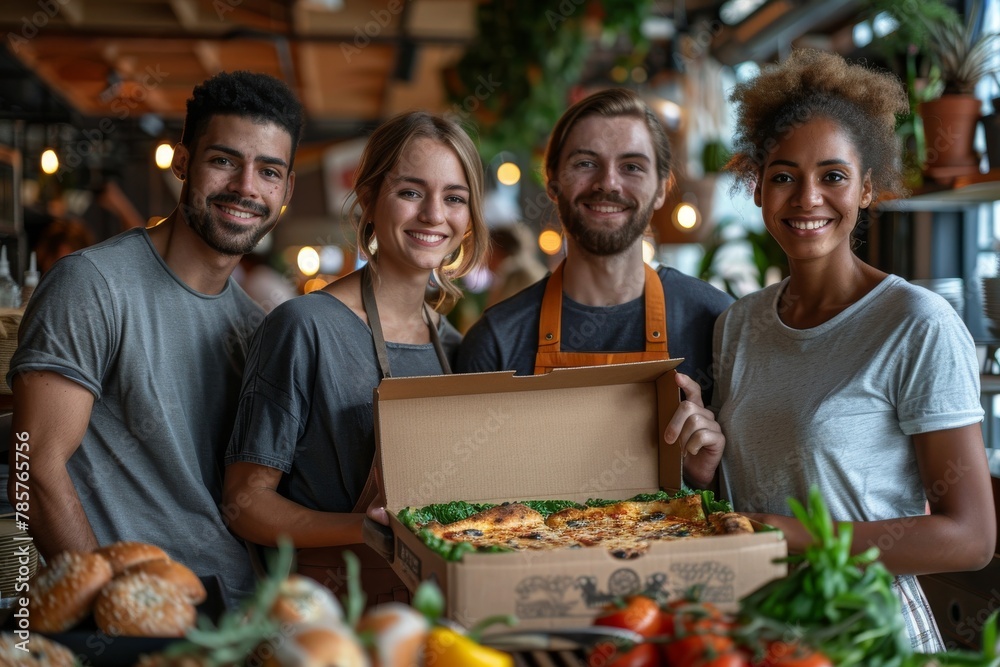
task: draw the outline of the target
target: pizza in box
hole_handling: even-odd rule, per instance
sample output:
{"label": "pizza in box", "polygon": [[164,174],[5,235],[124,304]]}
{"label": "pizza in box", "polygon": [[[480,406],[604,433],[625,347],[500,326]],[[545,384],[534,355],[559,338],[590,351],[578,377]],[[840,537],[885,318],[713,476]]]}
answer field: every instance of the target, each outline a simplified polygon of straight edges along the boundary
{"label": "pizza in box", "polygon": [[715,499],[712,492],[683,492],[672,495],[661,491],[618,501],[591,499],[582,504],[565,500],[521,501],[498,504],[455,502],[402,509],[396,516],[429,547],[447,560],[459,560],[465,553],[529,551],[602,547],[618,558],[627,559],[635,558],[647,552],[651,544],[656,542],[755,532],[748,518],[733,512],[728,502]]}

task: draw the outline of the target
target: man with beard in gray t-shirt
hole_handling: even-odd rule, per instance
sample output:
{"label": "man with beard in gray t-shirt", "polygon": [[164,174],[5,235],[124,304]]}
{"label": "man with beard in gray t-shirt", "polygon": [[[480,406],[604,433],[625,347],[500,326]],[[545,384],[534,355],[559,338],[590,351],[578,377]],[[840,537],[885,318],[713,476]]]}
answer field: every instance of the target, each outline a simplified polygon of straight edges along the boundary
{"label": "man with beard in gray t-shirt", "polygon": [[31,467],[25,483],[12,476],[7,490],[12,503],[29,502],[31,536],[46,559],[66,550],[85,552],[121,539],[155,544],[202,576],[220,575],[230,605],[253,591],[253,573],[245,547],[229,531],[219,508],[221,497],[221,458],[232,428],[249,337],[264,315],[230,276],[237,263],[274,227],[294,188],[292,164],[303,121],[302,107],[284,84],[266,75],[239,72],[219,74],[196,88],[188,104],[182,140],[173,153],[172,172],[184,183],[177,208],[162,222],[146,229],[133,229],[61,260],[46,274],[28,304],[8,379],[14,398],[11,468],[26,441]]}

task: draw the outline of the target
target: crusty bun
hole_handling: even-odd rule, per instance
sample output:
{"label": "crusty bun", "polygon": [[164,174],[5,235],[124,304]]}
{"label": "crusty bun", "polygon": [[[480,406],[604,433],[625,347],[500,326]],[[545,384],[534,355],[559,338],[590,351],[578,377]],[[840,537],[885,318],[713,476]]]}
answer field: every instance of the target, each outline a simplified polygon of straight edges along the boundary
{"label": "crusty bun", "polygon": [[149,560],[131,566],[125,569],[121,576],[126,576],[140,572],[163,579],[175,587],[193,604],[198,605],[205,601],[207,597],[206,589],[197,575],[187,566],[172,560]]}
{"label": "crusty bun", "polygon": [[112,567],[104,557],[95,553],[84,554],[66,551],[56,556],[40,571],[31,583],[29,598],[31,628],[40,632],[55,633],[66,631],[89,614],[99,590],[112,579]]}
{"label": "crusty bun", "polygon": [[94,551],[105,557],[110,563],[116,576],[120,574],[127,568],[142,562],[153,560],[170,560],[168,555],[159,547],[151,544],[127,541],[122,541],[106,545]]}
{"label": "crusty bun", "polygon": [[94,605],[94,617],[99,628],[110,636],[169,637],[182,637],[187,629],[193,628],[196,618],[196,609],[178,589],[163,579],[139,572],[115,578],[101,590]]}
{"label": "crusty bun", "polygon": [[265,644],[258,648],[259,657],[267,656],[263,663],[263,667],[286,667],[293,665],[300,667],[326,667],[332,665],[339,667],[369,667],[370,661],[362,646],[351,630],[342,624],[303,624],[290,627],[288,636],[279,638],[271,644]]}
{"label": "crusty bun", "polygon": [[329,589],[310,578],[293,573],[281,583],[277,597],[271,611],[271,616],[281,623],[290,623],[342,622],[344,616],[342,608]]}
{"label": "crusty bun", "polygon": [[[21,640],[13,634],[5,632],[0,634],[0,667],[73,667],[77,664],[74,655],[65,647],[38,634],[34,634],[27,640]],[[27,651],[17,647],[19,645],[25,647]]]}
{"label": "crusty bun", "polygon": [[389,602],[374,607],[360,619],[356,629],[358,633],[370,633],[374,639],[371,649],[373,662],[383,667],[409,667],[422,664],[423,650],[429,630],[429,624],[425,616],[408,605],[396,602]]}

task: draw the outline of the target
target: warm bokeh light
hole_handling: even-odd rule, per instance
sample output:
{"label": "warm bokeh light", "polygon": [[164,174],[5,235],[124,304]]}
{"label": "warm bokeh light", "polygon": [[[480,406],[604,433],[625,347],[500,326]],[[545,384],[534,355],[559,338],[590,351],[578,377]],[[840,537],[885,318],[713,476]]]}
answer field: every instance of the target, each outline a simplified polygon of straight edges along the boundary
{"label": "warm bokeh light", "polygon": [[310,246],[305,246],[299,250],[297,257],[297,264],[300,270],[304,275],[311,276],[315,275],[319,271],[320,263],[320,259],[319,254],[316,249]]}
{"label": "warm bokeh light", "polygon": [[304,283],[303,288],[303,293],[309,293],[321,289],[327,285],[328,281],[323,278],[312,278]]}
{"label": "warm bokeh light", "polygon": [[648,74],[646,70],[642,67],[634,67],[631,72],[631,77],[634,82],[639,83],[643,83],[648,79]]}
{"label": "warm bokeh light", "polygon": [[547,255],[555,255],[562,249],[562,235],[557,231],[551,229],[542,231],[538,239],[539,248]]}
{"label": "warm bokeh light", "polygon": [[511,186],[516,184],[520,181],[521,172],[518,166],[511,162],[505,162],[497,168],[497,179],[501,184]]}
{"label": "warm bokeh light", "polygon": [[46,149],[41,156],[40,165],[43,172],[50,175],[56,173],[59,167],[59,161],[54,149]]}
{"label": "warm bokeh light", "polygon": [[162,170],[166,170],[171,166],[173,155],[173,148],[169,143],[163,142],[158,145],[155,151],[155,165]]}
{"label": "warm bokeh light", "polygon": [[689,203],[681,202],[675,209],[672,216],[674,224],[680,229],[686,231],[691,230],[697,226],[700,220],[700,215],[697,209]]}
{"label": "warm bokeh light", "polygon": [[647,239],[643,239],[642,244],[642,249],[643,261],[647,264],[652,264],[656,254],[656,250],[652,242]]}

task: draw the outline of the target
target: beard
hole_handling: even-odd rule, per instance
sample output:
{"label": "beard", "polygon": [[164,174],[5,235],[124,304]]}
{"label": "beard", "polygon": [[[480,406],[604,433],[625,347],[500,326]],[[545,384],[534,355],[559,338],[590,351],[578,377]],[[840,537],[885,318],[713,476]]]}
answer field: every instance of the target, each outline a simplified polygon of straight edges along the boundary
{"label": "beard", "polygon": [[[632,246],[643,235],[652,217],[654,201],[650,201],[643,207],[638,207],[637,202],[628,200],[616,194],[610,194],[599,199],[590,199],[582,196],[572,203],[562,196],[558,197],[558,207],[560,220],[567,233],[588,253],[599,256],[609,256],[619,254]],[[599,203],[615,204],[626,207],[630,210],[631,214],[622,226],[612,229],[597,228],[588,226],[580,210],[584,201],[591,203]]]}
{"label": "beard", "polygon": [[[233,194],[217,194],[205,197],[203,209],[197,209],[188,203],[184,207],[186,220],[191,228],[215,251],[225,255],[240,256],[250,253],[267,233],[276,226],[278,219],[267,206],[245,199]],[[261,223],[250,227],[217,219],[213,213],[212,204],[233,205],[262,217]]]}

